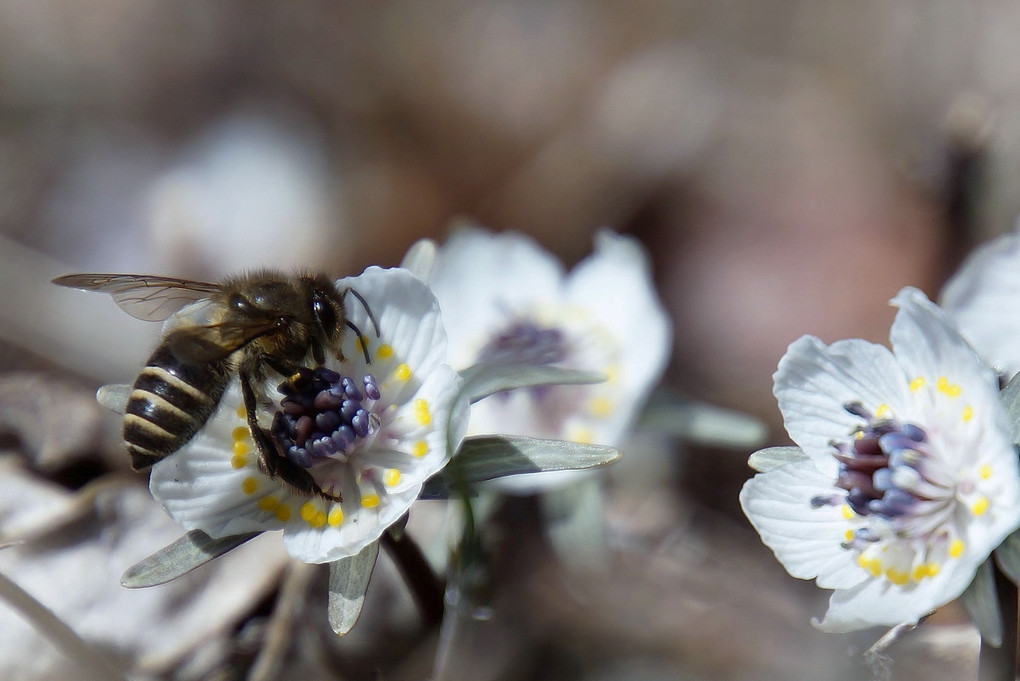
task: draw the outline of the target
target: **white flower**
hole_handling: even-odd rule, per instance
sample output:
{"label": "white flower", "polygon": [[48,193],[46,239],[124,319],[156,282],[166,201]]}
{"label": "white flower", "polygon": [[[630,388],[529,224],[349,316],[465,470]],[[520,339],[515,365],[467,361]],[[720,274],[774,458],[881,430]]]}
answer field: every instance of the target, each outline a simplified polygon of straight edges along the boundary
{"label": "white flower", "polygon": [[996,375],[985,367],[941,311],[918,290],[906,288],[892,302],[900,308],[890,333],[893,350],[857,339],[826,345],[810,335],[795,341],[780,362],[774,388],[790,436],[803,451],[805,458],[755,476],[745,484],[739,499],[746,516],[792,576],[815,580],[819,587],[835,590],[820,629],[844,631],[915,620],[962,594],[980,564],[1020,523],[1020,479],[1006,415],[999,401]]}
{"label": "white flower", "polygon": [[1008,379],[1020,370],[1020,233],[1004,235],[985,244],[975,251],[948,282],[941,296],[942,307],[953,320],[964,336],[985,360]]}
{"label": "white flower", "polygon": [[605,231],[595,239],[595,252],[567,275],[561,263],[524,235],[510,232],[494,233],[478,229],[462,229],[440,248],[430,282],[441,304],[450,340],[450,362],[459,370],[480,362],[506,360],[537,363],[605,373],[607,382],[589,386],[556,386],[506,392],[485,399],[472,407],[469,433],[495,432],[612,445],[618,444],[663,371],[672,344],[669,319],[654,291],[646,255],[637,240]]}
{"label": "white flower", "polygon": [[[279,377],[267,383],[266,394],[278,400],[259,414],[261,424],[271,429],[275,414],[289,408],[294,415],[337,419],[344,406],[328,404],[328,394],[351,397],[349,406],[364,409],[345,438],[336,436],[343,428],[330,422],[324,428],[338,427],[331,439],[314,434],[299,448],[280,427],[277,437],[285,445],[295,444],[290,457],[306,466],[322,489],[341,493],[342,502],[301,495],[260,472],[236,379],[229,387],[212,419],[187,445],[153,467],[149,488],[169,514],[187,529],[200,529],[214,537],[264,530],[284,530],[284,544],[291,555],[305,562],[320,563],[355,555],[407,512],[425,480],[440,470],[452,456],[447,447],[447,422],[454,446],[461,440],[467,421],[467,403],[454,403],[461,381],[446,361],[446,338],[436,300],[427,287],[405,270],[371,267],[360,276],[339,281],[338,288],[352,287],[362,295],[377,317],[381,336],[376,338],[364,307],[357,303],[346,306],[350,320],[366,333],[371,364],[367,364],[355,333],[345,336],[342,362],[327,360],[328,370],[315,370],[314,379],[300,395],[308,399],[303,407],[277,392]],[[326,402],[311,406],[313,396]]]}

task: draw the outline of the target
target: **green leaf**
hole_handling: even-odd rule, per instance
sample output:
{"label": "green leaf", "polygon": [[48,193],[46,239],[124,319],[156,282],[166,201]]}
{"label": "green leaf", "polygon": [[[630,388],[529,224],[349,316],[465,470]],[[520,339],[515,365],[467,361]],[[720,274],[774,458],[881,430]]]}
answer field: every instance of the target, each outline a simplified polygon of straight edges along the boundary
{"label": "green leaf", "polygon": [[994,552],[994,556],[997,564],[1004,574],[1015,584],[1020,585],[1020,531],[1016,531],[1007,537],[999,547]]}
{"label": "green leaf", "polygon": [[754,470],[760,473],[765,473],[782,467],[793,462],[805,460],[809,457],[796,446],[780,446],[760,450],[751,454],[747,464]]}
{"label": "green leaf", "polygon": [[200,530],[194,530],[128,569],[122,577],[121,584],[128,588],[140,588],[153,586],[165,583],[177,578],[234,549],[257,536],[259,532],[236,535],[215,539]]}
{"label": "green leaf", "polygon": [[998,648],[1002,644],[1003,626],[995,587],[992,563],[989,558],[978,568],[973,581],[964,592],[961,597],[963,605],[980,632],[982,640],[990,646]]}
{"label": "green leaf", "polygon": [[1016,374],[1001,392],[1000,398],[1007,412],[1011,427],[1012,441],[1015,443],[1020,443],[1020,374]]}
{"label": "green leaf", "polygon": [[767,427],[758,419],[740,412],[680,397],[664,392],[657,392],[640,416],[640,424],[647,428],[694,443],[740,449],[748,449],[762,445],[768,433]]}
{"label": "green leaf", "polygon": [[444,475],[461,479],[467,482],[478,482],[511,475],[551,471],[587,469],[607,465],[621,457],[619,451],[607,446],[584,444],[568,441],[539,439],[520,436],[500,435],[496,436],[481,436],[465,438],[459,451],[444,470]]}
{"label": "green leaf", "polygon": [[513,362],[500,361],[477,364],[460,372],[463,381],[462,392],[473,403],[498,392],[516,389],[540,386],[571,384],[591,384],[606,381],[606,375],[597,372],[583,371],[545,365],[522,364]]}
{"label": "green leaf", "polygon": [[341,636],[349,632],[360,618],[366,592],[376,563],[379,549],[378,539],[364,548],[356,555],[330,563],[329,568],[328,618],[335,633]]}

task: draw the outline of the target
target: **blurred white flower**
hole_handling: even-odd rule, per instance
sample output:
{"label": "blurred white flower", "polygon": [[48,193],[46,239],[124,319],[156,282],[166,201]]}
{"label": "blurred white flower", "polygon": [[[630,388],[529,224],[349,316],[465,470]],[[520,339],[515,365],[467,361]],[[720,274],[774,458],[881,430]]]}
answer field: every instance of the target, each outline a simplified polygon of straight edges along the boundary
{"label": "blurred white flower", "polygon": [[[635,239],[603,231],[595,239],[595,252],[568,275],[559,261],[524,235],[508,232],[496,233],[470,227],[456,232],[439,250],[430,281],[441,306],[449,338],[449,362],[459,370],[481,362],[526,362],[601,372],[609,379],[602,384],[541,387],[499,393],[472,406],[469,433],[504,433],[609,445],[618,445],[662,373],[672,345],[669,319],[655,292],[646,255]],[[527,476],[544,483],[575,478],[576,472]]]}
{"label": "blurred white flower", "polygon": [[745,484],[739,499],[746,515],[791,576],[815,580],[820,588],[834,589],[825,619],[816,625],[831,632],[914,621],[960,595],[971,582],[979,565],[1020,523],[1020,477],[1007,417],[1000,403],[995,374],[985,366],[940,310],[917,289],[904,288],[892,302],[900,308],[890,332],[893,350],[855,338],[828,345],[808,335],[794,342],[779,364],[774,389],[789,433],[805,457],[756,476]]}
{"label": "blurred white flower", "polygon": [[[381,337],[368,336],[371,364],[366,364],[358,339],[350,333],[344,343],[344,361],[327,360],[327,365],[281,383],[282,394],[269,382],[265,394],[278,397],[258,418],[274,435],[291,461],[307,468],[322,489],[341,494],[343,502],[304,496],[260,472],[236,379],[228,388],[215,415],[187,445],[153,467],[149,488],[171,516],[188,529],[200,529],[215,537],[265,530],[284,530],[284,544],[293,557],[314,564],[355,555],[407,512],[426,479],[440,470],[452,456],[449,445],[458,446],[467,422],[467,402],[455,402],[461,380],[446,362],[446,336],[435,297],[423,283],[403,270],[371,267],[360,276],[338,281],[338,288],[355,287],[377,316]],[[363,305],[348,306],[350,320],[364,330],[373,328]]]}
{"label": "blurred white flower", "polygon": [[958,271],[947,283],[941,295],[941,304],[967,339],[987,363],[1008,379],[1020,371],[1020,233],[1015,232],[997,238],[983,245],[970,255]]}

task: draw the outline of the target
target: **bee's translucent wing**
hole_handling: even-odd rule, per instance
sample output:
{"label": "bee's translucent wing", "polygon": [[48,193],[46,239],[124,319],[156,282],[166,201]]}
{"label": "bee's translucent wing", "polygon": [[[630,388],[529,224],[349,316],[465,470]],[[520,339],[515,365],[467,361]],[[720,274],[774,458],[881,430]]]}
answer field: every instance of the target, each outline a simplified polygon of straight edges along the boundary
{"label": "bee's translucent wing", "polygon": [[172,353],[182,362],[203,364],[223,359],[255,339],[277,328],[274,320],[234,321],[204,326],[185,327],[170,333],[166,336],[166,342]]}
{"label": "bee's translucent wing", "polygon": [[136,318],[147,321],[163,321],[174,313],[189,304],[208,297],[220,288],[217,284],[168,277],[127,274],[101,274],[88,273],[65,275],[54,279],[52,283],[71,288],[108,293],[125,312]]}

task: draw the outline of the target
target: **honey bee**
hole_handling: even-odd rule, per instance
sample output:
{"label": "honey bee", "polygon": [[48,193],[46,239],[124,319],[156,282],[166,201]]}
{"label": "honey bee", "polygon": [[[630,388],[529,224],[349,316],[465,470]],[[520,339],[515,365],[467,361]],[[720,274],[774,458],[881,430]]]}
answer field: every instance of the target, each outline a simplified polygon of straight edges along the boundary
{"label": "honey bee", "polygon": [[71,274],[55,278],[52,283],[71,288],[108,293],[124,311],[141,320],[161,322],[191,303],[202,303],[167,329],[132,386],[124,416],[123,437],[135,470],[142,470],[179,450],[201,429],[215,411],[233,375],[239,376],[248,426],[258,450],[258,468],[271,477],[278,478],[298,493],[340,501],[340,495],[322,489],[307,469],[291,461],[277,444],[271,433],[257,422],[257,408],[269,370],[285,377],[294,376],[310,356],[316,365],[323,365],[328,355],[343,360],[340,344],[346,328],[357,333],[367,362],[371,362],[363,333],[346,315],[345,298],[351,294],[364,306],[378,336],[378,323],[363,297],[352,288],[339,291],[325,274],[287,276],[271,269],[228,278],[219,284],[157,276],[126,274]]}

